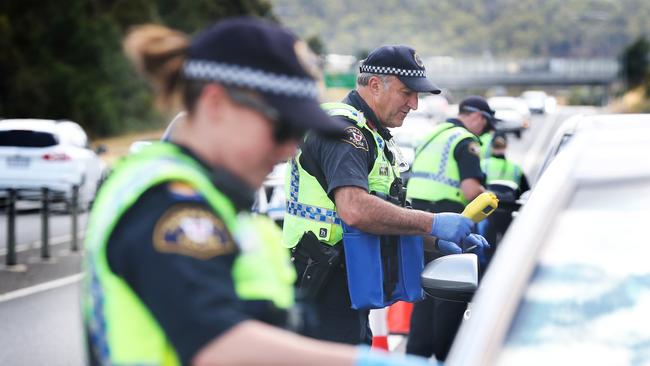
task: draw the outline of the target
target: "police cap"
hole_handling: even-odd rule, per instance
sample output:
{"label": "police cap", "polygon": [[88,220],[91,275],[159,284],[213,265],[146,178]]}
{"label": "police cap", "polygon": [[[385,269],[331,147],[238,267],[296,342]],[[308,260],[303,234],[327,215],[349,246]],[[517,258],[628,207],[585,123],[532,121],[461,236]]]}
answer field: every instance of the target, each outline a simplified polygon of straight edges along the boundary
{"label": "police cap", "polygon": [[425,67],[420,57],[415,50],[407,46],[401,45],[386,45],[373,50],[366,59],[361,62],[360,68],[360,72],[368,73],[394,75],[404,84],[410,89],[417,92],[429,92],[435,94],[440,94],[441,90],[429,80],[427,79]]}
{"label": "police cap", "polygon": [[234,17],[221,20],[195,37],[189,47],[186,61],[183,68],[184,78],[190,79],[214,81],[226,86],[249,89],[258,92],[269,106],[276,110],[281,123],[287,123],[293,127],[307,129],[314,129],[322,132],[339,134],[347,125],[343,122],[329,117],[320,107],[318,97],[318,69],[315,63],[316,57],[310,52],[305,44],[289,31],[271,22],[252,17]]}

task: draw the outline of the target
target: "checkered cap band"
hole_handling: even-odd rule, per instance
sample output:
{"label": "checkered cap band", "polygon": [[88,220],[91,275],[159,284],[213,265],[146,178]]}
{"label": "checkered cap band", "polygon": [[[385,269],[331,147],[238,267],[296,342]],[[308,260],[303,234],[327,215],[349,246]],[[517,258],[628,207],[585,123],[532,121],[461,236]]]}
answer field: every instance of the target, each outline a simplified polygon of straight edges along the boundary
{"label": "checkered cap band", "polygon": [[184,65],[184,74],[187,78],[193,79],[217,81],[229,85],[257,90],[268,93],[290,97],[317,98],[318,93],[316,83],[311,79],[273,73],[261,70],[243,66],[200,60],[189,60]]}
{"label": "checkered cap band", "polygon": [[403,69],[386,66],[360,65],[360,71],[365,73],[382,74],[396,75],[400,76],[417,77],[426,78],[425,70],[411,69]]}

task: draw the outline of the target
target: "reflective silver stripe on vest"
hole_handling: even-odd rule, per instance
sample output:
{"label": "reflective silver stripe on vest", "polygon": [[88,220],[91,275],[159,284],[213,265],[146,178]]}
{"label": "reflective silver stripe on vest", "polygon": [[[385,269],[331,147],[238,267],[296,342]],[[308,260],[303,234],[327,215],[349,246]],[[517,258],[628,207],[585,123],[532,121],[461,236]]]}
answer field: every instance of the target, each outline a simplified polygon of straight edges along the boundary
{"label": "reflective silver stripe on vest", "polygon": [[453,142],[462,132],[458,132],[451,135],[448,139],[444,146],[437,173],[413,172],[410,177],[412,178],[414,177],[426,179],[434,181],[457,188],[460,188],[460,181],[449,178],[445,174],[451,148]]}
{"label": "reflective silver stripe on vest", "polygon": [[291,160],[291,177],[289,190],[290,190],[289,199],[287,203],[286,212],[291,215],[318,222],[324,222],[332,224],[341,225],[341,221],[336,212],[325,208],[305,204],[298,202],[299,184],[299,176],[297,164],[295,160],[297,157]]}

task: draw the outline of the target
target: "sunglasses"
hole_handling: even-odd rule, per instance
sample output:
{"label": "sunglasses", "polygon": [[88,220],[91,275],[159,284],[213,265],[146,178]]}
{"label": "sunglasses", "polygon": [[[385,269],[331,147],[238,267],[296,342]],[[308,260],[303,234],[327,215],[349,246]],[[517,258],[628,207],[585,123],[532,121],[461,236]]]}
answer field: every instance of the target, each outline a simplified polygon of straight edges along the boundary
{"label": "sunglasses", "polygon": [[464,106],[462,109],[465,111],[473,112],[477,112],[481,114],[482,116],[486,118],[488,122],[494,120],[494,116],[491,114],[487,112],[482,110],[475,107],[468,106]]}
{"label": "sunglasses", "polygon": [[274,128],[273,135],[274,141],[279,144],[285,143],[290,140],[302,140],[306,132],[306,129],[294,126],[287,122],[281,120],[280,114],[278,110],[245,91],[231,88],[227,88],[226,90],[231,99],[236,103],[244,107],[249,108],[259,113],[271,122]]}

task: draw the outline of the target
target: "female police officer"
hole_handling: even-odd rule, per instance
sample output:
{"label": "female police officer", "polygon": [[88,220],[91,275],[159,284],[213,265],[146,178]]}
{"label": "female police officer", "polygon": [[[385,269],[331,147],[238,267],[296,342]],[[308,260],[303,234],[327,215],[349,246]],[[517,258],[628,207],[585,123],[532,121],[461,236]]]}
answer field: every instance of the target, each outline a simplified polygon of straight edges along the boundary
{"label": "female police officer", "polygon": [[[179,96],[187,113],[186,121],[174,134],[174,143],[157,143],[120,162],[96,199],[86,238],[87,261],[84,288],[84,316],[90,363],[95,364],[335,364],[382,365],[392,361],[368,351],[304,338],[271,325],[283,326],[293,299],[292,282],[295,278],[276,229],[270,222],[246,212],[252,202],[252,194],[275,164],[293,154],[304,131],[309,128],[330,132],[340,128],[319,109],[305,45],[277,25],[250,18],[234,18],[219,22],[190,41],[182,34],[157,25],[139,27],[126,38],[125,49],[134,63],[149,77],[163,102],[170,104]],[[399,364],[415,364],[421,361],[399,360]]]}

